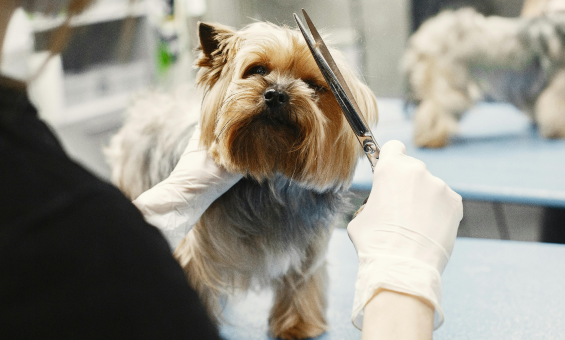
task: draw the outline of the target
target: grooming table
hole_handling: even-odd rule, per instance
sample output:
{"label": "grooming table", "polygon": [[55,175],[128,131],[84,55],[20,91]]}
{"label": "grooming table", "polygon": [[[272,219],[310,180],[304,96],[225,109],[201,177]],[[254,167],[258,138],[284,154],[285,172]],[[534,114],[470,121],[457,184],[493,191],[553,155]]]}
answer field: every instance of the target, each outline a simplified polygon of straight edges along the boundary
{"label": "grooming table", "polygon": [[[493,240],[458,238],[456,243],[452,258],[443,275],[443,306],[445,314],[445,324],[433,334],[435,340],[472,339],[488,339],[506,340],[515,339],[542,340],[565,339],[565,272],[563,262],[565,258],[565,245]],[[336,229],[332,237],[328,255],[330,286],[328,318],[330,330],[316,339],[325,340],[360,339],[361,334],[350,322],[358,260],[354,249],[344,229]],[[271,293],[250,293],[238,301],[227,305],[224,314],[229,324],[221,328],[222,337],[231,340],[256,340],[270,339],[267,334],[267,320],[272,297]]]}
{"label": "grooming table", "polygon": [[[407,154],[424,161],[432,174],[442,179],[465,199],[559,207],[565,207],[565,140],[547,140],[540,137],[526,115],[509,104],[489,103],[480,103],[464,115],[459,125],[459,132],[452,140],[451,144],[442,149],[419,149],[412,142],[412,121],[404,111],[401,99],[377,99],[380,116],[379,125],[372,130],[381,146],[388,140],[396,139],[401,141],[407,146]],[[372,176],[368,160],[361,160],[354,178],[352,190],[371,190]]]}

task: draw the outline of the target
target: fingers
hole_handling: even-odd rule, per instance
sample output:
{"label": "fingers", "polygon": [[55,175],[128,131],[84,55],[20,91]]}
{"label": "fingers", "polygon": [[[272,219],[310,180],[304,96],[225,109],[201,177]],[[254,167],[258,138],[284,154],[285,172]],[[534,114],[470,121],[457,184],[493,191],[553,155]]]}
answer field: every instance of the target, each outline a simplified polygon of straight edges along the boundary
{"label": "fingers", "polygon": [[382,146],[379,158],[382,159],[386,159],[390,157],[401,155],[406,155],[406,149],[405,145],[401,142],[397,140],[392,140],[387,142]]}
{"label": "fingers", "polygon": [[406,156],[406,148],[403,143],[397,140],[392,140],[387,142],[382,146],[378,162],[374,170],[373,179],[373,189],[383,174],[389,174],[394,173],[404,168],[406,162],[411,163],[413,158]]}
{"label": "fingers", "polygon": [[378,180],[379,174],[388,169],[388,171],[395,171],[389,168],[395,168],[398,162],[394,161],[395,157],[402,156],[406,156],[406,149],[405,145],[401,142],[397,140],[392,140],[387,142],[382,146],[377,164],[374,170],[373,179],[373,189],[375,186],[375,184]]}

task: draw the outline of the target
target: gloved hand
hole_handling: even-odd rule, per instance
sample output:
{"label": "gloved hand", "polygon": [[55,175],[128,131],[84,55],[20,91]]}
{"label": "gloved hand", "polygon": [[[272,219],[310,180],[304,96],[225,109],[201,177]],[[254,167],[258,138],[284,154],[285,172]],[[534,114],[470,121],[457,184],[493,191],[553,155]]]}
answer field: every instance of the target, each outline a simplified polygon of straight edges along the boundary
{"label": "gloved hand", "polygon": [[175,249],[180,242],[200,218],[209,205],[240,180],[242,176],[238,174],[233,174],[220,167],[207,155],[207,151],[199,146],[200,132],[200,127],[198,126],[179,161],[168,178],[142,194],[133,202],[143,214],[147,222],[155,226],[161,230],[167,239],[172,249]]}
{"label": "gloved hand", "polygon": [[423,162],[407,156],[405,147],[400,141],[389,141],[382,148],[379,160],[375,168],[372,190],[363,210],[348,224],[348,233],[356,249],[360,261],[356,287],[352,319],[355,326],[361,329],[363,320],[363,309],[374,295],[377,289],[385,289],[416,296],[426,299],[435,307],[434,330],[443,323],[443,312],[441,308],[441,276],[452,252],[459,224],[463,216],[462,199],[441,180],[431,175]]}

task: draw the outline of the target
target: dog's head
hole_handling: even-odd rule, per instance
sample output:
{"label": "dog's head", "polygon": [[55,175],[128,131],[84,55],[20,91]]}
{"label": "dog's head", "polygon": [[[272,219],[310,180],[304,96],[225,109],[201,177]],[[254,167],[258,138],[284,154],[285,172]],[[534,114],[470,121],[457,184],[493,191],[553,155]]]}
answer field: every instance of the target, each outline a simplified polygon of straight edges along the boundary
{"label": "dog's head", "polygon": [[[197,64],[200,69],[198,76],[198,84],[205,89],[201,120],[202,136],[201,141],[215,161],[231,171],[242,173],[259,181],[281,174],[304,186],[320,191],[349,185],[356,162],[362,151],[337,102],[324,79],[299,31],[266,23],[255,23],[239,31],[220,25],[199,23],[201,51]],[[368,123],[373,125],[377,119],[377,108],[375,99],[369,88],[358,80],[337,51],[331,50],[333,55],[357,102]]]}

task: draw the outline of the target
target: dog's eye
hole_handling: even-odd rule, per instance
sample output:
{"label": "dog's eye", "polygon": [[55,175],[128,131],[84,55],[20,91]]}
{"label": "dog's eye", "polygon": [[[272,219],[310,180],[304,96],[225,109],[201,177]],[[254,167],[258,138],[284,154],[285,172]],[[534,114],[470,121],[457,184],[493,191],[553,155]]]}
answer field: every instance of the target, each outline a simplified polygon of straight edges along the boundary
{"label": "dog's eye", "polygon": [[254,75],[259,75],[263,76],[267,74],[267,69],[265,66],[259,65],[258,65],[251,67],[246,73],[246,77]]}
{"label": "dog's eye", "polygon": [[314,90],[318,93],[323,93],[329,90],[325,87],[319,84],[315,81],[311,79],[306,79],[308,80],[303,80],[310,88]]}

